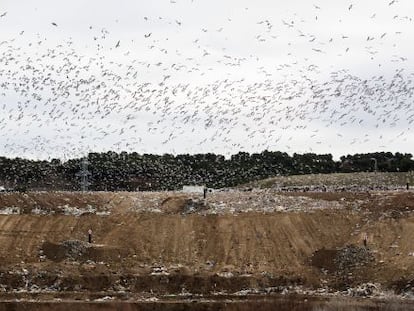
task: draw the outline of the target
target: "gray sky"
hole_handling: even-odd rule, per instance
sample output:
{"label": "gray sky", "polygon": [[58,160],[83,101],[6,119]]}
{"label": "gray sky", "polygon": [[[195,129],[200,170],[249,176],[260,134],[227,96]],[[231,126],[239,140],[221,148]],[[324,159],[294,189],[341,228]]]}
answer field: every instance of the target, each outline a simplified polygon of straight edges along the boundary
{"label": "gray sky", "polygon": [[88,152],[113,150],[143,153],[198,153],[211,152],[229,155],[239,151],[260,152],[266,149],[273,151],[331,153],[335,156],[372,151],[413,152],[414,93],[414,51],[413,2],[408,0],[388,1],[377,0],[365,1],[235,1],[172,0],[168,1],[17,1],[1,0],[0,5],[0,155],[48,159],[53,157],[68,158],[82,155]]}

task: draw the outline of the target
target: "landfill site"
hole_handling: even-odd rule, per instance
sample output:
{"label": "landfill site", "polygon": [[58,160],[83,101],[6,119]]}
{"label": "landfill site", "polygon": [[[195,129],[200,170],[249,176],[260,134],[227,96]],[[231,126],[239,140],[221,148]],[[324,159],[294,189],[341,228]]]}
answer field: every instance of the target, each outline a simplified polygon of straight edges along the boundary
{"label": "landfill site", "polygon": [[[302,303],[311,300],[321,304],[343,301],[370,307],[366,310],[407,310],[414,307],[414,191],[404,189],[383,191],[280,191],[276,189],[240,188],[210,192],[206,195],[177,192],[16,192],[0,193],[0,310],[20,309],[25,306],[27,310],[50,310],[51,304],[55,310],[73,310],[73,303],[78,303],[77,310],[183,310],[190,304],[198,303],[199,310],[251,310],[261,300],[260,310],[274,310],[275,302],[268,303],[269,299],[291,299],[285,310],[331,310],[322,306],[306,309]],[[378,309],[378,304],[393,302],[393,308]]]}

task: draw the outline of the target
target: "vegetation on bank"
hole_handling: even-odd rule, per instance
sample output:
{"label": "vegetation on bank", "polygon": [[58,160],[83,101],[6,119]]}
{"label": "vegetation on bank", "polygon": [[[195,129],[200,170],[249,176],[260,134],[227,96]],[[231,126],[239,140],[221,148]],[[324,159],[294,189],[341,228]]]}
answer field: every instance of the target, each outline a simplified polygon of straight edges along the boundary
{"label": "vegetation on bank", "polygon": [[[411,154],[380,152],[342,156],[339,161],[334,161],[331,154],[316,154],[312,153],[287,155],[287,153],[266,151],[251,154],[244,152],[240,152],[227,159],[222,155],[217,155],[212,153],[191,155],[187,154],[174,155],[168,154],[161,155],[130,153],[123,152],[117,153],[111,151],[104,153],[92,153],[88,154],[89,190],[124,190],[128,191],[143,190],[176,190],[187,184],[204,184],[209,187],[216,188],[229,187],[277,176],[362,172],[408,172],[414,170],[414,161]],[[80,190],[80,179],[79,172],[81,168],[82,158],[72,159],[62,163],[60,159],[53,159],[49,161],[38,161],[19,158],[12,159],[0,156],[0,183],[9,188],[19,190]]]}

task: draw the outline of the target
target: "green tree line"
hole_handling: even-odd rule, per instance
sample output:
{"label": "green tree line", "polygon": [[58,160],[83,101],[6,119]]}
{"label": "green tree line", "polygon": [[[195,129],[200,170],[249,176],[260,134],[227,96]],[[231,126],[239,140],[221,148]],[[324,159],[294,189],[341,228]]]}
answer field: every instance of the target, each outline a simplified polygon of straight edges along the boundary
{"label": "green tree line", "polygon": [[[160,155],[131,153],[124,152],[118,153],[110,151],[103,153],[90,153],[87,158],[88,163],[90,190],[98,191],[173,190],[181,189],[183,185],[194,184],[205,185],[212,188],[229,187],[274,176],[287,175],[347,172],[364,172],[376,170],[382,172],[405,172],[414,170],[414,161],[411,154],[403,153],[380,152],[342,156],[339,161],[334,161],[331,154],[320,154],[310,153],[289,155],[283,152],[265,151],[258,153],[239,152],[227,159],[223,156],[211,153],[201,154]],[[63,162],[57,158],[49,161],[38,161],[29,159],[0,157],[0,185],[17,190],[80,190],[80,180],[79,173],[83,159],[79,158],[73,159]]]}

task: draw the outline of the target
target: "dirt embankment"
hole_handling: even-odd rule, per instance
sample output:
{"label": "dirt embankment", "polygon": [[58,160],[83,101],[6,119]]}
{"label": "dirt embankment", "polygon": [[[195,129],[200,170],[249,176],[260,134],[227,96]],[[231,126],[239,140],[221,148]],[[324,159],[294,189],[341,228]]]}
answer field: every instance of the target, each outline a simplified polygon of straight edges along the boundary
{"label": "dirt embankment", "polygon": [[[364,287],[361,291],[375,291],[380,287],[402,293],[412,292],[414,283],[414,247],[411,240],[414,235],[413,194],[409,192],[360,194],[348,195],[341,193],[282,195],[268,191],[247,193],[237,192],[211,194],[205,202],[198,197],[172,193],[31,193],[25,194],[9,193],[0,195],[0,239],[0,291],[5,298],[23,292],[32,293],[80,293],[87,296],[108,291],[114,297],[122,298],[139,293],[155,295],[180,294],[247,293],[263,293],[280,292],[300,286],[311,289],[345,290],[369,283],[375,288]],[[87,243],[88,229],[92,229],[93,244]],[[367,248],[363,247],[362,237],[367,234]]]}

